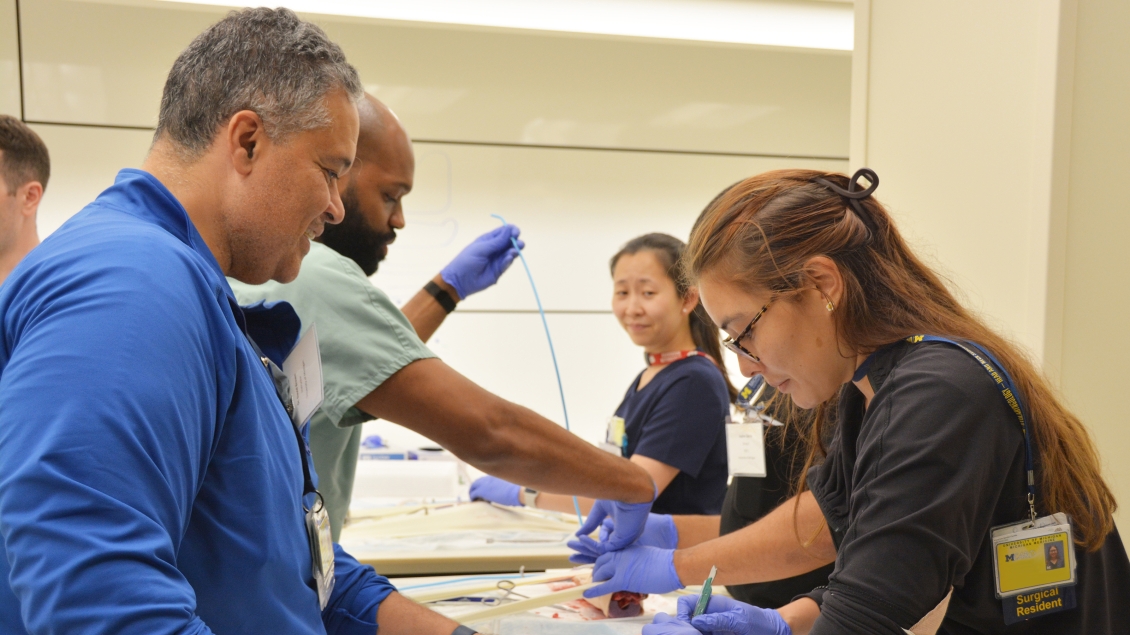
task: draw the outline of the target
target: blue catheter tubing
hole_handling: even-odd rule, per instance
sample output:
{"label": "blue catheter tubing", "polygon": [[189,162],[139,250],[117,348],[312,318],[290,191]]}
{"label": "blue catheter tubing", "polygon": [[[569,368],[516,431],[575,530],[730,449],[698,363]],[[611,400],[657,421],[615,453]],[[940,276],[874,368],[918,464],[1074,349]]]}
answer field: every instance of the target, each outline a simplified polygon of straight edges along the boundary
{"label": "blue catheter tubing", "polygon": [[[512,237],[511,242],[516,250],[524,268],[531,286],[546,335],[557,380],[566,429],[571,432],[563,386],[552,340],[545,313],[530,269],[522,251],[518,244],[516,239]],[[574,495],[573,502],[579,524],[583,525],[583,517],[580,511],[578,499]],[[490,215],[506,225],[508,224],[503,217],[497,214]]]}

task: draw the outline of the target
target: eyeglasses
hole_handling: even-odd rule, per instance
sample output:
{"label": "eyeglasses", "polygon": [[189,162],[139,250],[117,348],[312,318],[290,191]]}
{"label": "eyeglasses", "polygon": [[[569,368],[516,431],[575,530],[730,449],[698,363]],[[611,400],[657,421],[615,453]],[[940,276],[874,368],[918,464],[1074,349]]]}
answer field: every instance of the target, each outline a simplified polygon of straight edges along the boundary
{"label": "eyeglasses", "polygon": [[733,338],[727,337],[723,339],[722,344],[728,349],[739,355],[743,355],[755,362],[760,363],[760,358],[754,355],[740,344],[740,341],[750,335],[754,327],[770,306],[775,298],[771,298],[752,319],[745,329],[737,336]]}

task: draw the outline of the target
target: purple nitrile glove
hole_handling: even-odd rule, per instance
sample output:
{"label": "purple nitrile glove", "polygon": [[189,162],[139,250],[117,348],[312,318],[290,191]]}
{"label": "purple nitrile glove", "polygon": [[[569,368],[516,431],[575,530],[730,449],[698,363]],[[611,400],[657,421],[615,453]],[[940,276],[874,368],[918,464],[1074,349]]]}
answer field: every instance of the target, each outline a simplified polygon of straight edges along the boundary
{"label": "purple nitrile glove", "polygon": [[688,623],[661,612],[656,615],[652,623],[643,627],[642,631],[642,635],[700,635],[700,632]]}
{"label": "purple nitrile glove", "polygon": [[[460,252],[441,272],[442,279],[456,290],[461,299],[494,285],[518,255],[518,249],[514,248],[511,239],[519,237],[520,229],[513,225],[504,225],[478,237]],[[518,240],[518,248],[524,248],[525,242]]]}
{"label": "purple nitrile glove", "polygon": [[[678,542],[678,533],[673,519],[670,515],[649,513],[643,532],[639,538],[632,544],[667,549],[676,549]],[[602,546],[614,529],[614,521],[610,518],[606,518],[602,523],[599,534],[600,540],[595,542],[590,536],[583,535],[566,544],[577,552],[570,556],[570,561],[579,564],[587,564],[594,563],[598,557],[606,551]]]}
{"label": "purple nitrile glove", "polygon": [[658,496],[658,489],[653,480],[653,500],[646,503],[629,503],[599,499],[595,501],[583,525],[575,534],[580,537],[589,535],[600,526],[607,517],[613,520],[613,531],[598,545],[602,553],[622,549],[636,541],[644,531],[651,507]]}
{"label": "purple nitrile glove", "polygon": [[469,494],[472,500],[483,500],[509,506],[523,506],[521,499],[521,487],[498,478],[487,475],[476,479],[471,485]]}
{"label": "purple nitrile glove", "polygon": [[[666,549],[676,549],[678,544],[678,531],[671,515],[649,513],[643,532],[635,544]],[[600,532],[601,542],[605,542],[614,529],[612,519],[605,519]]]}
{"label": "purple nitrile glove", "polygon": [[675,570],[673,560],[674,550],[634,545],[621,550],[603,554],[596,561],[593,572],[593,580],[602,583],[585,591],[583,596],[591,598],[620,591],[661,594],[684,588]]}
{"label": "purple nitrile glove", "polygon": [[689,623],[703,633],[719,635],[793,635],[791,630],[778,611],[771,609],[764,609],[723,596],[712,596],[705,611],[701,616],[692,617],[699,596],[681,596],[677,603],[679,620]]}
{"label": "purple nitrile glove", "polygon": [[575,551],[569,557],[569,561],[575,564],[593,564],[602,555],[602,551],[598,543],[588,536],[580,536],[567,542],[567,546]]}

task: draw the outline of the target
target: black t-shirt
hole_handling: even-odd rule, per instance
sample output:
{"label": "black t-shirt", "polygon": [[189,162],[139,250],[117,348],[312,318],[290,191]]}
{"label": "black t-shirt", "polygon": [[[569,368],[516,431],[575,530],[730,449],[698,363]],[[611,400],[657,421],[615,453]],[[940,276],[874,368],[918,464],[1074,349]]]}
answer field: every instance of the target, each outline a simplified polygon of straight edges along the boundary
{"label": "black t-shirt", "polygon": [[1005,627],[1001,602],[994,594],[990,528],[1023,520],[1027,513],[1023,442],[1021,427],[993,381],[971,355],[948,343],[899,343],[878,350],[867,375],[876,393],[865,413],[863,394],[850,383],[841,392],[837,428],[826,461],[808,472],[807,481],[827,520],[837,547],[837,558],[812,635],[867,633],[901,635],[941,601],[952,584],[953,596],[939,634],[962,635],[977,633],[1046,633],[1087,635],[1130,632],[1130,563],[1116,530],[1109,535],[1100,551],[1090,553],[1076,546],[1078,562],[1077,608]]}
{"label": "black t-shirt", "polygon": [[677,468],[680,472],[659,496],[651,509],[658,514],[716,515],[720,512],[728,479],[727,457],[724,425],[729,408],[729,393],[721,370],[705,357],[693,356],[672,363],[658,372],[646,386],[637,391],[640,375],[634,380],[615,414],[624,419],[627,438],[626,457],[638,454]]}

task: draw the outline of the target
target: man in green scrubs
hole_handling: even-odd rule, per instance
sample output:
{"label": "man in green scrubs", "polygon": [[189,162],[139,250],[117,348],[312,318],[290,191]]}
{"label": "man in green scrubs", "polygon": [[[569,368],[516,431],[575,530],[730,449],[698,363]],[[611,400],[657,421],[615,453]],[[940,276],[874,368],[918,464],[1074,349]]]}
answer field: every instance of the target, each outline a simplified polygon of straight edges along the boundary
{"label": "man in green scrubs", "polygon": [[436,358],[424,344],[459,300],[494,284],[518,254],[509,240],[518,236],[517,227],[503,226],[476,239],[399,310],[369,280],[405,221],[401,201],[412,189],[415,163],[410,139],[393,113],[371,95],[358,104],[361,125],[355,165],[341,182],[346,215],[341,225],[327,225],[320,242],[313,243],[296,280],[286,284],[272,282],[254,287],[230,281],[241,304],[284,300],[293,304],[305,328],[316,323],[323,365],[325,401],[311,421],[310,444],[336,541],[339,537],[351,498],[363,422],[376,418],[395,422],[430,438],[486,473],[541,490],[640,504],[654,499],[653,483],[646,472],[626,460],[601,451],[530,410],[487,392]]}

